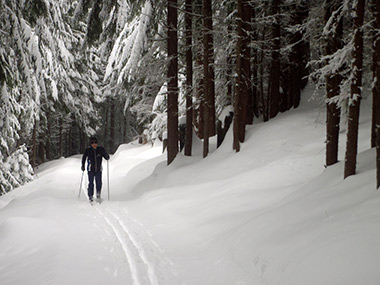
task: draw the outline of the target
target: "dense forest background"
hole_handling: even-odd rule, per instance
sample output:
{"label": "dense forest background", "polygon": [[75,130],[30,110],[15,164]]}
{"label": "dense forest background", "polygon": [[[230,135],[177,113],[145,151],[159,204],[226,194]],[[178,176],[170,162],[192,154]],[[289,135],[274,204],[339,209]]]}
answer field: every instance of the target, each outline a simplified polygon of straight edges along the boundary
{"label": "dense forest background", "polygon": [[1,90],[0,121],[0,193],[4,193],[32,179],[33,168],[46,161],[81,153],[88,144],[88,137],[95,135],[111,154],[122,144],[139,137],[144,142],[156,139],[167,140],[168,164],[174,159],[179,150],[190,156],[193,131],[204,143],[203,157],[207,156],[210,137],[217,135],[219,145],[230,124],[234,131],[234,142],[231,147],[238,152],[245,137],[245,127],[255,120],[268,121],[279,113],[298,107],[302,99],[301,92],[308,82],[313,83],[324,95],[320,102],[328,109],[326,121],[326,167],[338,161],[338,137],[341,114],[346,114],[348,118],[347,146],[344,178],[355,173],[359,110],[363,87],[373,96],[372,146],[380,149],[379,91],[380,53],[379,31],[380,23],[380,1],[370,0],[256,0],[192,0],[144,1],[122,0],[23,0],[0,0],[0,86]]}

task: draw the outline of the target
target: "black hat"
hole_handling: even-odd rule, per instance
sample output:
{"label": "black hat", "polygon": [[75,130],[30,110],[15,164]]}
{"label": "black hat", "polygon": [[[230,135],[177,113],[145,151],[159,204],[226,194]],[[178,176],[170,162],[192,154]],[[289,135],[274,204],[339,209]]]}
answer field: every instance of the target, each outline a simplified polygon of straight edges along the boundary
{"label": "black hat", "polygon": [[89,142],[90,142],[91,145],[93,142],[97,143],[97,139],[94,135],[93,137],[91,137]]}

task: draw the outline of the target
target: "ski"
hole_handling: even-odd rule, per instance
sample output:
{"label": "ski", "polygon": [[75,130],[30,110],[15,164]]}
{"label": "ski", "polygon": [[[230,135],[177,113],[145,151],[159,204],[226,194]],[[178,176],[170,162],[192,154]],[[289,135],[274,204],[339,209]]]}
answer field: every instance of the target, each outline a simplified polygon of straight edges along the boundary
{"label": "ski", "polygon": [[91,200],[89,200],[90,205],[94,205],[95,203],[100,205],[102,203],[102,199],[100,197],[99,199]]}

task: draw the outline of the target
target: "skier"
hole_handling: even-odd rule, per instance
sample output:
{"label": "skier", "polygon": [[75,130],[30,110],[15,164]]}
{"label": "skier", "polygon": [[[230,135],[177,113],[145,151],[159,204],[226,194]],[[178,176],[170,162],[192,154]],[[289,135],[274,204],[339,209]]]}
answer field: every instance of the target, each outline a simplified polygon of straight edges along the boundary
{"label": "skier", "polygon": [[90,140],[90,145],[85,151],[82,158],[82,165],[81,170],[85,172],[85,164],[87,157],[88,159],[87,168],[89,181],[88,190],[88,196],[91,203],[93,202],[94,188],[94,178],[96,182],[96,196],[99,203],[101,198],[102,178],[102,160],[103,156],[108,161],[110,157],[106,151],[103,146],[98,146],[98,142],[96,137],[92,137]]}

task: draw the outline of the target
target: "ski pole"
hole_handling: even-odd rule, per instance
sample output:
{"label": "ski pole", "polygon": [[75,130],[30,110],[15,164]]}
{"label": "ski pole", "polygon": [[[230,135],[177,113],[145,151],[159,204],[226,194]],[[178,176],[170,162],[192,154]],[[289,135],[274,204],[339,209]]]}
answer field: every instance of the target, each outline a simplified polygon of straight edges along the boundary
{"label": "ski pole", "polygon": [[80,184],[78,198],[80,198],[81,191],[84,174],[84,171],[82,171],[82,175]]}
{"label": "ski pole", "polygon": [[107,160],[107,179],[108,193],[108,200],[110,200],[110,196],[109,183],[109,160]]}

